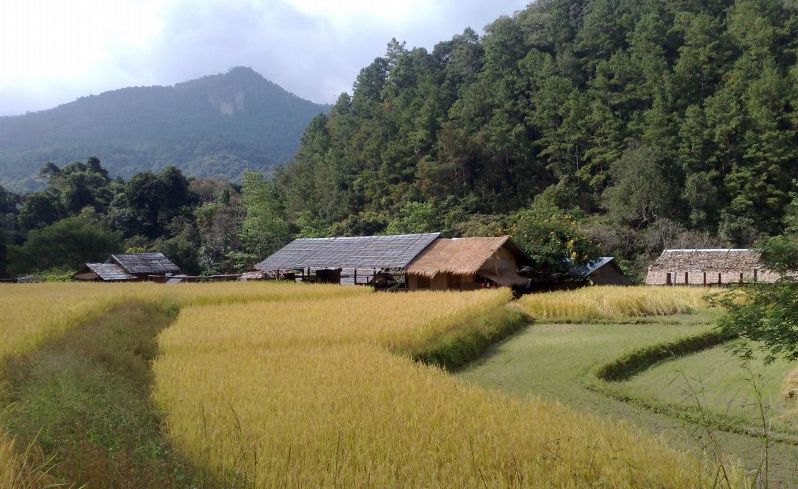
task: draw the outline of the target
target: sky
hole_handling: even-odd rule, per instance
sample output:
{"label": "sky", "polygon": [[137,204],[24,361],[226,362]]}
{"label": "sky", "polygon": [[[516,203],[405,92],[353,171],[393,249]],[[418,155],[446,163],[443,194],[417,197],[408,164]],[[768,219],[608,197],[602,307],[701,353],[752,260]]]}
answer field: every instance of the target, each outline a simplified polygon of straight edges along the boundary
{"label": "sky", "polygon": [[50,108],[84,96],[127,86],[168,85],[211,74],[223,73],[235,66],[249,66],[267,78],[299,96],[319,103],[333,103],[341,92],[350,90],[359,70],[384,53],[387,43],[394,37],[412,46],[431,48],[438,42],[449,39],[469,26],[482,34],[484,26],[498,17],[523,9],[529,0],[395,0],[388,2],[355,0],[0,0],[0,115],[13,115]]}

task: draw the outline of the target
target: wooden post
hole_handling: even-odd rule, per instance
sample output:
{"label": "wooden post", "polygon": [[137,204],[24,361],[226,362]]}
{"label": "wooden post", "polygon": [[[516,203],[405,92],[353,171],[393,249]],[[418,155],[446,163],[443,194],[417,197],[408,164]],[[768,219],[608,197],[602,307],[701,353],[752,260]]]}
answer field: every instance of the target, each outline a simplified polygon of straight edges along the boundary
{"label": "wooden post", "polygon": [[703,273],[703,285],[706,286],[707,284],[707,275],[705,271]]}
{"label": "wooden post", "polygon": [[689,272],[685,272],[685,285],[689,285]]}
{"label": "wooden post", "polygon": [[753,280],[755,284],[758,280],[758,270],[756,269],[754,269],[753,274]]}
{"label": "wooden post", "polygon": [[353,271],[353,284],[356,285],[357,285],[357,268],[354,268]]}
{"label": "wooden post", "polygon": [[719,272],[718,275],[718,285],[721,285],[722,283],[722,273]]}

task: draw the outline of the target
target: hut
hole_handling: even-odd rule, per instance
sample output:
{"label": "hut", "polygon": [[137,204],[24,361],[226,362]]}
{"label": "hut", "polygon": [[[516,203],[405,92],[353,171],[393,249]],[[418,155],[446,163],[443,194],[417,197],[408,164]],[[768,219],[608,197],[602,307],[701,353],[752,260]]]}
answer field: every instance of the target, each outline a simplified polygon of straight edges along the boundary
{"label": "hut", "polygon": [[531,258],[525,253],[507,236],[500,237],[439,238],[415,258],[407,269],[407,283],[410,290],[426,289],[439,290],[468,290],[493,286],[510,286],[524,288],[529,286],[530,280],[521,276],[517,273],[520,266],[531,264]]}
{"label": "hut", "polygon": [[380,284],[384,288],[405,288],[404,272],[409,263],[420,253],[439,237],[439,233],[351,237],[315,238],[301,238],[293,241],[269,257],[253,266],[251,270],[243,275],[247,279],[279,277],[295,277],[303,281],[361,284]]}
{"label": "hut", "polygon": [[163,254],[159,252],[150,252],[146,253],[124,254],[114,254],[108,259],[106,263],[119,265],[125,272],[141,279],[153,279],[172,276],[182,273],[179,267]]}
{"label": "hut", "polygon": [[568,277],[592,285],[627,285],[631,282],[624,274],[613,257],[600,257],[591,260],[583,265],[574,266],[569,269],[567,273]]}
{"label": "hut", "polygon": [[666,249],[649,267],[645,282],[648,285],[721,285],[737,283],[760,282],[771,283],[779,279],[778,274],[766,269],[761,261],[761,251],[753,249]]}
{"label": "hut", "polygon": [[78,273],[74,276],[75,280],[113,282],[139,280],[147,280],[164,281],[168,278],[182,273],[179,267],[161,253],[156,252],[148,253],[122,254],[111,255],[105,263],[86,263]]}
{"label": "hut", "polygon": [[74,276],[75,280],[88,281],[104,281],[108,282],[125,281],[133,281],[139,278],[128,273],[124,269],[118,265],[113,263],[86,263],[80,271]]}

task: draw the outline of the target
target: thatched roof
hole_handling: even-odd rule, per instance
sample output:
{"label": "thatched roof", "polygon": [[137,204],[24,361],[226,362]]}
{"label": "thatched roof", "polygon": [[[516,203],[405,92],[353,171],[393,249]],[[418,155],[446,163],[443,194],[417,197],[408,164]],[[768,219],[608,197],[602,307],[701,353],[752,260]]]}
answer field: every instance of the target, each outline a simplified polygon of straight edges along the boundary
{"label": "thatched roof", "polygon": [[103,281],[115,281],[134,280],[136,277],[128,273],[117,264],[109,263],[86,263],[83,269],[89,271],[94,274]]}
{"label": "thatched roof", "polygon": [[408,274],[431,278],[440,273],[445,273],[466,276],[474,276],[503,247],[515,256],[520,264],[530,263],[531,259],[507,236],[499,237],[476,237],[466,238],[438,239],[414,260],[407,269]]}
{"label": "thatched roof", "polygon": [[666,249],[654,263],[649,267],[649,271],[662,271],[731,272],[750,271],[756,269],[762,270],[764,266],[761,262],[761,251],[752,249]]}
{"label": "thatched roof", "polygon": [[392,268],[405,268],[415,257],[438,237],[440,233],[354,237],[310,238],[296,239],[269,257],[254,266],[254,270],[286,270],[306,268],[320,269],[357,268],[387,269]]}
{"label": "thatched roof", "polygon": [[150,253],[122,254],[112,255],[108,262],[117,264],[130,274],[148,274],[157,275],[176,274],[181,273],[180,268],[160,252],[152,252]]}

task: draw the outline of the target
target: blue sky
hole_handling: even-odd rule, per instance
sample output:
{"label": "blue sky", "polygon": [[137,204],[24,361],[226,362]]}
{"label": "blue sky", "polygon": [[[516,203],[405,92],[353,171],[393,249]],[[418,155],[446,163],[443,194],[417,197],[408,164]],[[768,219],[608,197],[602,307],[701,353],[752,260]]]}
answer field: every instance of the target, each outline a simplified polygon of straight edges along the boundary
{"label": "blue sky", "polygon": [[342,91],[349,91],[359,70],[385,51],[385,46],[393,36],[409,45],[429,48],[470,26],[481,33],[484,26],[501,15],[509,15],[525,6],[528,0],[407,0],[387,3],[363,0],[21,0],[0,0],[0,115],[11,115],[49,108],[82,96],[126,86],[167,85],[209,74],[220,73],[238,65],[249,66],[276,83],[301,96],[317,102],[333,102]]}

